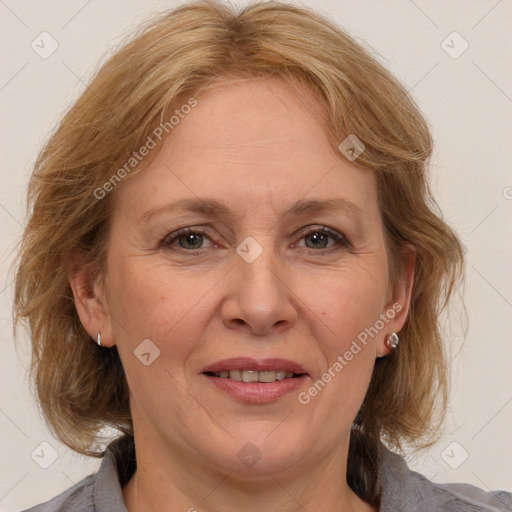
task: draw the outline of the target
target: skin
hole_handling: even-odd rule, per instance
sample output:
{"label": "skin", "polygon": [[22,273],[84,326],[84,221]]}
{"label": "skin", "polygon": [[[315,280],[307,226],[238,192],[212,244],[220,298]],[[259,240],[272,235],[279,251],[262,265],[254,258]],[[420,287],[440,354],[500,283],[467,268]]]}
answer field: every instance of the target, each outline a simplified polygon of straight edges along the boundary
{"label": "skin", "polygon": [[[384,338],[402,328],[408,314],[414,257],[407,260],[403,277],[396,283],[389,282],[385,241],[373,173],[357,168],[329,146],[318,113],[322,108],[308,91],[299,91],[278,78],[247,80],[222,85],[195,96],[199,104],[181,121],[149,167],[117,188],[105,274],[91,278],[82,266],[69,271],[77,310],[93,340],[100,330],[103,347],[117,345],[130,387],[138,470],[122,491],[129,511],[159,510],[241,511],[286,510],[377,511],[355,495],[345,482],[350,427],[368,388],[375,359],[389,354]],[[244,403],[215,388],[201,373],[206,365],[228,357],[283,357],[303,364],[311,376],[300,391],[306,390],[348,350],[356,336],[397,303],[403,307],[307,405],[300,403],[295,392],[265,405]],[[234,214],[233,218],[178,210],[153,216],[146,224],[138,222],[146,211],[185,198],[221,200]],[[363,211],[355,216],[339,209],[294,216],[279,213],[299,199],[344,197]],[[347,237],[349,246],[338,245],[329,237],[317,247],[315,235],[304,235],[311,228],[326,226]],[[166,248],[161,241],[171,233],[184,227],[209,229],[203,239],[183,237]],[[160,349],[160,355],[147,367],[134,354],[135,348],[148,338]],[[235,250],[247,236],[253,237],[264,251],[249,264]],[[262,457],[252,468],[244,466],[236,453],[249,442],[257,447]],[[196,246],[200,254],[190,255]]]}

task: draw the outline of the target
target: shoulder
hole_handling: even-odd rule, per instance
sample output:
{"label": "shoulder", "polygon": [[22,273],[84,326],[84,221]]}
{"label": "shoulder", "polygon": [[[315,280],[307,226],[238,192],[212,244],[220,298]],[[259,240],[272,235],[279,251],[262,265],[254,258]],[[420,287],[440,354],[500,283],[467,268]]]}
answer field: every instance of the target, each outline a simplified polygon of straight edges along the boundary
{"label": "shoulder", "polygon": [[110,444],[103,458],[98,472],[85,478],[74,486],[49,501],[26,510],[23,512],[98,512],[127,512],[123,499],[122,486],[129,480],[135,469],[133,437],[125,436],[116,440]]}
{"label": "shoulder", "polygon": [[57,511],[61,512],[74,511],[79,510],[85,512],[95,512],[94,499],[94,491],[96,475],[91,475],[79,482],[74,486],[49,501],[26,510],[23,512],[53,512]]}
{"label": "shoulder", "polygon": [[501,490],[487,492],[473,485],[462,483],[439,484],[432,482],[419,473],[410,470],[403,458],[382,446],[382,456],[379,471],[379,478],[381,502],[379,512],[394,512],[398,510],[402,512],[429,512],[440,510],[444,512],[512,512],[512,493]]}
{"label": "shoulder", "polygon": [[451,484],[432,484],[432,494],[437,497],[439,503],[445,505],[447,511],[454,511],[458,510],[471,511],[484,511],[501,512],[503,511],[512,512],[512,493],[502,490],[491,491],[487,492],[480,488],[469,484],[459,483],[453,483]]}

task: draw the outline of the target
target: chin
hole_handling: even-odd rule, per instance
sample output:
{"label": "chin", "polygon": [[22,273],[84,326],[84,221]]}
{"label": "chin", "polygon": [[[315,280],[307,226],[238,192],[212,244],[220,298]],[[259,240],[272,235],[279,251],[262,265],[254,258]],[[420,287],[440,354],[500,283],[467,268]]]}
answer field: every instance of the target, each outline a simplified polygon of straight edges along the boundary
{"label": "chin", "polygon": [[307,435],[302,436],[298,433],[283,428],[281,432],[277,431],[284,426],[273,426],[273,429],[266,428],[252,434],[254,435],[240,433],[231,439],[229,447],[222,451],[221,460],[218,461],[223,470],[243,480],[260,479],[268,479],[269,473],[276,475],[287,471],[304,457],[309,450],[304,448],[310,445],[306,441]]}

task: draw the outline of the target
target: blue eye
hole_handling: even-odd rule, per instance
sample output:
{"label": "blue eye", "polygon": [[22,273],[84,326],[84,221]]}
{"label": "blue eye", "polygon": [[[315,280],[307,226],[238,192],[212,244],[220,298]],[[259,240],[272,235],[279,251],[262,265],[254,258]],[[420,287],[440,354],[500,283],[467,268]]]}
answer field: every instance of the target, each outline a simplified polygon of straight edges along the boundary
{"label": "blue eye", "polygon": [[[336,251],[351,246],[345,236],[331,229],[324,226],[311,229],[301,235],[300,240],[311,241],[306,243],[305,247],[317,253],[326,253]],[[161,241],[161,247],[172,250],[176,249],[195,254],[208,247],[202,246],[206,240],[210,241],[211,246],[215,246],[206,232],[200,229],[193,229],[186,227],[170,234]],[[334,242],[329,245],[330,241]]]}
{"label": "blue eye", "polygon": [[[311,245],[306,244],[306,248],[311,248],[317,252],[328,252],[339,249],[342,247],[349,247],[349,242],[343,235],[326,227],[317,228],[311,229],[302,235],[302,239],[311,241]],[[328,246],[330,238],[334,241],[334,245]]]}
{"label": "blue eye", "polygon": [[203,248],[201,247],[206,235],[206,233],[200,230],[194,231],[187,227],[179,230],[176,232],[171,234],[162,241],[162,245],[165,247],[169,247],[177,241],[179,245],[179,248],[186,250],[197,250]]}

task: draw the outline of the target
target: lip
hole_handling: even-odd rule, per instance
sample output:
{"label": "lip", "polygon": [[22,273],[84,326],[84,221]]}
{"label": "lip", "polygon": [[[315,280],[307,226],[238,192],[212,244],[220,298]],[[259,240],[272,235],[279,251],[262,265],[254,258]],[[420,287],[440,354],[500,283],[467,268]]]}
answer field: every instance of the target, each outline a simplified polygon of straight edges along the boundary
{"label": "lip", "polygon": [[233,357],[235,358],[225,359],[209,365],[202,369],[202,373],[209,372],[217,372],[235,370],[273,371],[282,370],[299,374],[304,374],[309,375],[305,368],[300,364],[290,360],[279,358],[268,358],[261,360],[245,357]]}
{"label": "lip", "polygon": [[[238,400],[251,403],[265,403],[274,401],[298,390],[310,376],[303,366],[296,362],[280,358],[269,358],[260,360],[244,357],[236,357],[222,360],[207,366],[203,369],[202,374],[210,383]],[[281,370],[301,375],[295,377],[269,383],[252,382],[246,383],[227,378],[217,377],[205,374],[208,372],[216,372],[238,370],[272,371]]]}
{"label": "lip", "polygon": [[203,376],[219,389],[239,400],[251,403],[264,403],[274,401],[290,393],[296,392],[304,383],[309,378],[306,374],[300,376],[270,383],[261,383],[257,382],[247,383],[241,382],[228,378],[215,377],[203,374]]}

